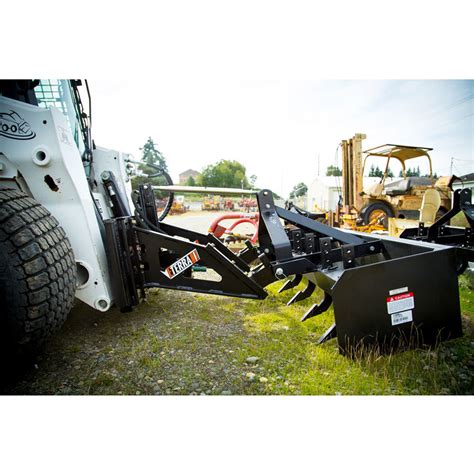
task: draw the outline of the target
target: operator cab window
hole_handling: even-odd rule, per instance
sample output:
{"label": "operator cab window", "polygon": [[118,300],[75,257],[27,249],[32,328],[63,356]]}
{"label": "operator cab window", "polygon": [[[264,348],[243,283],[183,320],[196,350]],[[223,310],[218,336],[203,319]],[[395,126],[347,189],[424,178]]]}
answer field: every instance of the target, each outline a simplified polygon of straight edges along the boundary
{"label": "operator cab window", "polygon": [[72,94],[69,81],[65,80],[40,80],[38,85],[34,89],[35,94],[39,107],[49,109],[53,107],[61,111],[66,116],[72,134],[81,154],[84,152],[85,148],[79,122],[77,118],[78,111],[74,105],[75,103],[72,98]]}

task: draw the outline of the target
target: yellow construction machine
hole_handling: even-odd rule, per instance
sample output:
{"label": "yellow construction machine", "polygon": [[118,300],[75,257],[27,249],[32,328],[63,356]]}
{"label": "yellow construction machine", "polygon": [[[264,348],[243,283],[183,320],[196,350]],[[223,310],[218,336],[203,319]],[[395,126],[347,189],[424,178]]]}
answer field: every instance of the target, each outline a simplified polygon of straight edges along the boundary
{"label": "yellow construction machine", "polygon": [[[389,218],[419,220],[424,196],[428,192],[427,207],[438,206],[435,216],[439,217],[451,208],[451,191],[450,186],[452,177],[442,177],[437,179],[433,178],[432,163],[429,153],[433,148],[388,144],[362,151],[362,141],[366,138],[366,134],[356,134],[354,137],[341,143],[342,157],[343,188],[342,192],[343,202],[334,219],[336,224],[368,232],[388,230]],[[364,190],[363,181],[364,171],[369,157],[376,157],[385,161],[383,174],[379,181]],[[407,176],[406,162],[418,158],[424,158],[428,161],[429,175],[422,177]],[[390,172],[390,165],[395,160],[401,164],[401,178],[392,181],[387,179]]]}
{"label": "yellow construction machine", "polygon": [[222,200],[221,196],[215,195],[217,196],[209,195],[205,197],[202,203],[201,208],[203,211],[219,211],[223,209]]}

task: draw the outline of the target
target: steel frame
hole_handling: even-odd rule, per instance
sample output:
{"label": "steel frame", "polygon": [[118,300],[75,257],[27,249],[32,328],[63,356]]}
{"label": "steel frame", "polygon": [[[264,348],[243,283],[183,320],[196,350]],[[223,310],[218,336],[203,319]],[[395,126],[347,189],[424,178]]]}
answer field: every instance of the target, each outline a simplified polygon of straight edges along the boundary
{"label": "steel frame", "polygon": [[[151,187],[142,186],[139,191],[137,216],[111,219],[105,222],[107,247],[116,302],[123,311],[131,310],[145,294],[146,289],[154,287],[246,298],[263,299],[268,295],[264,288],[275,281],[288,279],[280,290],[285,291],[295,287],[304,279],[307,287],[293,295],[287,305],[293,305],[311,296],[318,286],[323,292],[323,298],[303,315],[302,321],[321,314],[334,305],[335,322],[320,339],[321,343],[337,336],[340,351],[347,355],[376,346],[385,352],[407,345],[430,345],[462,334],[457,283],[458,259],[467,257],[455,248],[425,242],[394,239],[332,228],[298,213],[275,206],[271,190],[260,191],[257,196],[259,207],[259,246],[246,242],[246,249],[235,255],[212,234],[205,235],[157,221]],[[388,296],[398,289],[403,288],[415,302],[406,324],[393,324],[394,314],[387,311]],[[220,281],[196,278],[190,266],[171,279],[165,270],[193,251],[199,256],[199,265],[214,270]],[[432,295],[445,295],[440,300]]]}

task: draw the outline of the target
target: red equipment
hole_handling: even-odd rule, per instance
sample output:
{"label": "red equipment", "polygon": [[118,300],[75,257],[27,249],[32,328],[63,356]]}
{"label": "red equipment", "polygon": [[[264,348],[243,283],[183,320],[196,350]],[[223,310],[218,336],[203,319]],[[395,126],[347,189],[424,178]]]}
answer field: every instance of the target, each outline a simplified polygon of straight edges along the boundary
{"label": "red equipment", "polygon": [[[209,228],[209,232],[214,234],[217,238],[221,238],[225,234],[230,237],[233,237],[238,240],[246,240],[249,236],[235,233],[232,231],[239,225],[245,223],[251,224],[254,228],[254,232],[250,240],[254,245],[256,243],[258,236],[259,213],[228,213],[219,216],[212,222]],[[234,220],[229,227],[225,227],[219,224],[225,220]]]}

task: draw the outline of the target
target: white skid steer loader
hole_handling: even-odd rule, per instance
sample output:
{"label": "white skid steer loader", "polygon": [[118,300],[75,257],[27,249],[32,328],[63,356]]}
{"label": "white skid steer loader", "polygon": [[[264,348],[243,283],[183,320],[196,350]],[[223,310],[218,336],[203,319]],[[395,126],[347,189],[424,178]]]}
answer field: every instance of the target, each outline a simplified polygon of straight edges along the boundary
{"label": "white skid steer loader", "polygon": [[[292,297],[289,305],[311,296],[317,285],[324,291],[323,301],[314,304],[301,319],[305,320],[326,311],[334,302],[335,322],[321,338],[320,343],[336,336],[341,353],[350,354],[354,348],[377,345],[388,350],[410,343],[415,335],[417,345],[429,345],[461,335],[461,327],[457,275],[472,258],[472,236],[443,224],[443,245],[436,243],[438,238],[403,240],[339,230],[323,225],[301,210],[294,212],[275,206],[271,190],[261,190],[257,195],[260,216],[258,245],[247,244],[246,249],[235,255],[212,234],[205,235],[169,225],[163,220],[173,201],[171,178],[162,170],[156,169],[167,185],[160,188],[166,199],[165,209],[158,215],[155,190],[144,184],[132,193],[131,180],[136,168],[131,155],[95,146],[91,136],[90,94],[86,83],[79,80],[1,80],[0,85],[0,334],[2,346],[18,353],[33,351],[64,322],[76,297],[102,313],[115,305],[122,311],[130,311],[145,294],[147,288],[156,287],[221,295],[263,299],[268,295],[263,288],[274,281],[287,278],[282,291],[296,286],[304,278],[308,285]],[[219,278],[203,279],[192,267],[196,264],[215,271]],[[86,88],[89,101],[87,113],[81,99],[79,88]],[[472,225],[472,208],[467,205],[457,210],[465,213]]]}

